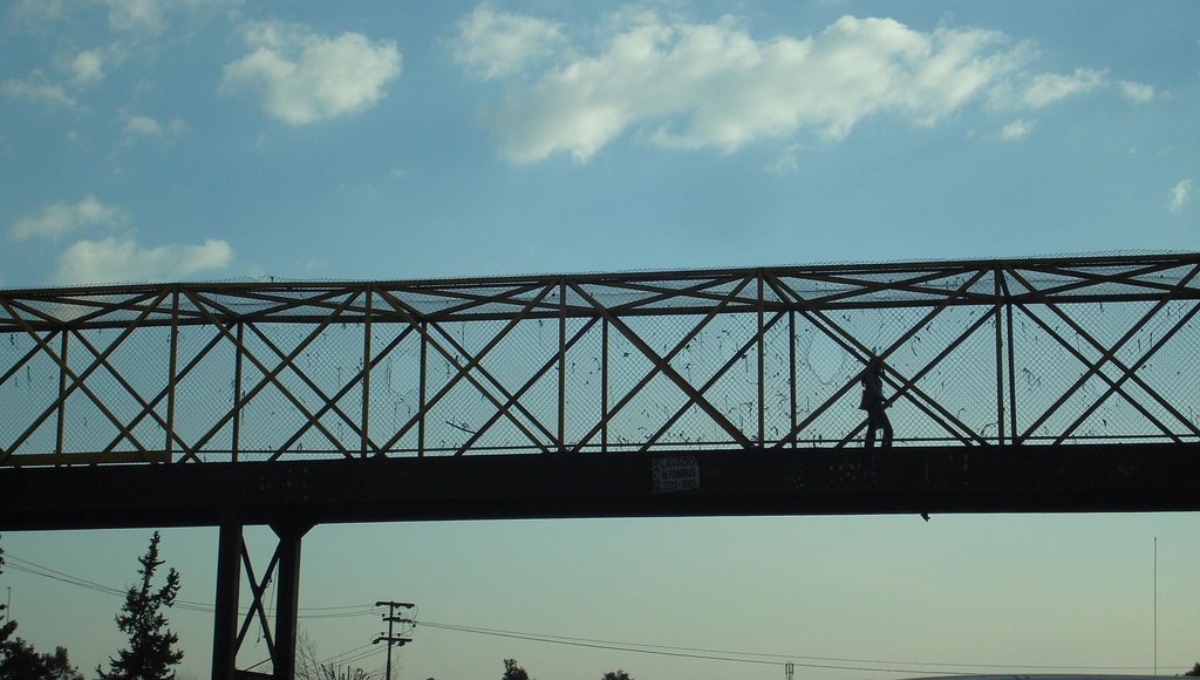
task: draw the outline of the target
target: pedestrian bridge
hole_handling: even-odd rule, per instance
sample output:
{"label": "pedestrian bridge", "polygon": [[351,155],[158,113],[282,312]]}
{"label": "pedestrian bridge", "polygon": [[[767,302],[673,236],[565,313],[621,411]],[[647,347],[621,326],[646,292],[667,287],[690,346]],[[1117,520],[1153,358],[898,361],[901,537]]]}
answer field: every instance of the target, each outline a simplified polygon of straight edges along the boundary
{"label": "pedestrian bridge", "polygon": [[1200,438],[1197,386],[1200,378],[1200,327],[1191,323],[1200,297],[1196,256],[1161,256],[801,267],[455,280],[337,283],[262,281],[233,283],[144,285],[0,292],[0,391],[6,403],[0,443],[0,464],[57,465],[145,462],[196,463],[413,456],[642,452],[679,449],[839,448],[854,445],[863,433],[858,381],[869,358],[883,360],[898,445],[951,445],[1178,442]]}
{"label": "pedestrian bridge", "polygon": [[[278,602],[272,656],[275,677],[292,676],[301,536],[316,523],[450,519],[686,515],[1198,510],[1200,500],[1200,254],[1191,253],[370,282],[255,281],[0,290],[0,530],[204,525],[221,527],[213,678],[234,678],[238,646],[257,611],[264,628],[263,584],[277,578]],[[246,524],[271,524],[281,541],[261,581],[247,568],[254,605],[238,632],[237,613]],[[860,380],[872,360],[881,362],[894,447],[865,450]]]}
{"label": "pedestrian bridge", "polygon": [[[578,465],[590,481],[630,465],[652,468],[641,489],[649,493],[697,488],[700,460],[751,470],[781,459],[781,475],[845,480],[844,487],[871,483],[913,453],[960,468],[959,455],[1005,451],[1011,461],[1104,453],[1151,461],[1149,452],[1191,450],[1200,440],[1200,254],[1165,254],[1153,255],[779,267],[742,269],[373,282],[249,281],[0,291],[0,478],[16,478],[12,467],[66,482],[71,467],[139,478],[140,468],[157,469],[156,477],[203,480],[235,468],[284,470],[326,461],[424,461],[437,483],[477,468],[533,493],[540,474]],[[884,459],[861,450],[866,418],[858,408],[863,370],[875,357],[882,361],[896,456]],[[200,508],[178,522],[210,523]],[[49,524],[54,507],[36,508]]]}

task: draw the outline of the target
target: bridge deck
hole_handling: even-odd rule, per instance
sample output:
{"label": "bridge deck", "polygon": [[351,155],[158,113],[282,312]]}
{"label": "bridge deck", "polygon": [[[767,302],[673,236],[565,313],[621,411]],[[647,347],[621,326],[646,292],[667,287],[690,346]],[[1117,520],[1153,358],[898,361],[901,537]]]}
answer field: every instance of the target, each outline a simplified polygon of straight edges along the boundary
{"label": "bridge deck", "polygon": [[232,519],[244,524],[269,524],[285,519],[302,523],[584,517],[1021,512],[1200,511],[1200,444],[1116,445],[1044,447],[919,448],[759,451],[678,451],[650,454],[442,457],[300,462],[8,469],[0,472],[0,530],[213,525]]}

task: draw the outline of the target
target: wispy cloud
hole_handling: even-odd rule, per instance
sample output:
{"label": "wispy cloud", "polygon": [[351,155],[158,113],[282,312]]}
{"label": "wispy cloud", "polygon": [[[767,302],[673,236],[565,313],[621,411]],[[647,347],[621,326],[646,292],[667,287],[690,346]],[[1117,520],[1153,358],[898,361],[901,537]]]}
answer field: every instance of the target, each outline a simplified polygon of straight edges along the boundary
{"label": "wispy cloud", "polygon": [[110,28],[118,31],[139,32],[157,35],[165,31],[168,25],[165,8],[159,0],[104,0],[109,10],[108,20]]}
{"label": "wispy cloud", "polygon": [[12,6],[12,15],[16,24],[39,28],[54,23],[64,16],[63,0],[17,0]]}
{"label": "wispy cloud", "polygon": [[69,69],[72,75],[72,82],[82,85],[92,84],[102,81],[105,75],[102,53],[98,50],[84,50],[75,55],[69,63]]}
{"label": "wispy cloud", "polygon": [[59,259],[55,276],[56,282],[66,284],[88,284],[168,280],[178,280],[202,272],[223,269],[232,261],[233,253],[231,246],[223,240],[208,239],[198,245],[170,245],[148,248],[140,247],[132,237],[110,237],[97,241],[85,240],[75,243],[63,253]]}
{"label": "wispy cloud", "polygon": [[1154,99],[1158,94],[1153,86],[1136,82],[1123,80],[1118,83],[1121,92],[1124,97],[1134,102],[1139,104],[1148,102]]}
{"label": "wispy cloud", "polygon": [[189,132],[188,126],[180,118],[175,118],[164,125],[151,117],[139,115],[129,115],[126,119],[122,134],[126,142],[132,142],[142,139],[148,139],[160,142],[170,142],[176,140]]}
{"label": "wispy cloud", "polygon": [[1029,135],[1032,131],[1036,123],[1035,120],[1018,119],[1007,124],[1001,129],[1000,138],[1005,141],[1013,141],[1021,139]]}
{"label": "wispy cloud", "polygon": [[385,95],[385,85],[399,76],[401,71],[401,54],[394,42],[386,40],[372,41],[362,34],[347,32],[332,38],[320,35],[302,26],[273,22],[251,24],[244,32],[244,40],[251,53],[224,66],[222,85],[223,92],[250,91],[260,97],[267,113],[292,125],[302,125],[364,110],[373,106]]}
{"label": "wispy cloud", "polygon": [[452,46],[454,59],[475,75],[488,79],[496,78],[517,73],[536,61],[546,58],[568,44],[560,24],[533,17],[506,12],[498,12],[485,5],[481,6],[458,22],[459,36]]}
{"label": "wispy cloud", "polygon": [[76,203],[60,202],[44,207],[39,214],[20,218],[10,227],[9,234],[14,240],[23,241],[38,238],[56,241],[66,236],[97,225],[114,226],[125,221],[124,213],[119,207],[106,205],[91,194]]}
{"label": "wispy cloud", "polygon": [[1191,196],[1194,183],[1193,179],[1186,179],[1177,183],[1170,192],[1169,203],[1169,208],[1171,212],[1177,214],[1181,213],[1191,200]]}
{"label": "wispy cloud", "polygon": [[1042,108],[1066,98],[1089,93],[1107,86],[1108,82],[1106,75],[1100,71],[1080,68],[1069,74],[1044,73],[1033,76],[1021,95],[1022,103],[1033,108]]}
{"label": "wispy cloud", "polygon": [[[803,131],[832,143],[843,139],[866,117],[887,114],[920,126],[936,125],[973,101],[986,101],[997,109],[1038,109],[1112,85],[1103,71],[1081,68],[1069,74],[1036,73],[1030,69],[1037,51],[994,30],[944,27],[923,33],[892,19],[843,17],[818,34],[755,39],[735,16],[711,23],[687,23],[646,11],[614,15],[609,31],[591,52],[565,42],[562,26],[535,17],[496,12],[485,4],[460,20],[453,54],[470,74],[503,80],[509,91],[487,114],[501,156],[515,163],[538,161],[562,151],[583,162],[624,132],[637,128],[651,144],[672,148],[713,148],[727,153],[762,139],[788,139]],[[1000,138],[1017,140],[1032,130],[1032,121],[1019,120],[1006,126]],[[1146,97],[1147,89],[1131,85],[1123,91],[1131,98]]]}
{"label": "wispy cloud", "polygon": [[25,99],[46,104],[53,107],[77,111],[81,110],[78,101],[73,97],[60,85],[44,82],[40,72],[36,72],[27,80],[8,79],[3,83],[3,91],[5,96],[16,99]]}
{"label": "wispy cloud", "polygon": [[790,144],[781,150],[775,160],[767,165],[764,169],[770,173],[781,176],[794,174],[798,172],[799,168],[798,158],[799,144]]}

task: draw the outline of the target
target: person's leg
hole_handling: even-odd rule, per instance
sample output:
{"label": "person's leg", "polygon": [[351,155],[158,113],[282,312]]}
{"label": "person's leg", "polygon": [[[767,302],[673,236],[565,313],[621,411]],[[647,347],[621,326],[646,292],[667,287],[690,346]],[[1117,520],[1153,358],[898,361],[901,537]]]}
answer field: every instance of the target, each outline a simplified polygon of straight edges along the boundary
{"label": "person's leg", "polygon": [[878,427],[876,410],[869,410],[868,412],[866,437],[864,444],[864,448],[873,448],[875,440],[875,434]]}
{"label": "person's leg", "polygon": [[886,414],[881,412],[879,426],[883,429],[883,433],[881,443],[882,447],[891,447],[893,436],[893,429],[889,419]]}

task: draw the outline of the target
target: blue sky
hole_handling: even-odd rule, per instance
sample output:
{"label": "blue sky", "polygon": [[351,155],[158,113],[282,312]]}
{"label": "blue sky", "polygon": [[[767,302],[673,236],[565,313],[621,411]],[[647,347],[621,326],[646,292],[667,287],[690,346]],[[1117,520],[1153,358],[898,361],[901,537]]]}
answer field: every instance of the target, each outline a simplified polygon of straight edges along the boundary
{"label": "blue sky", "polygon": [[[1200,5],[1193,2],[646,2],[245,3],[238,0],[13,0],[0,19],[0,288],[149,280],[378,279],[1198,249],[1200,237]],[[808,518],[497,523],[317,527],[305,542],[304,607],[354,606],[390,598],[419,602],[421,618],[444,624],[701,649],[775,653],[861,661],[1135,667],[1153,666],[1152,545],[1160,546],[1159,665],[1174,674],[1200,659],[1195,623],[1200,536],[1194,515],[1065,517]],[[780,677],[782,668],[596,650],[426,628],[402,653],[403,677],[476,678],[499,676],[502,658],[515,657],[541,679],[594,677],[621,666],[638,678]],[[87,671],[121,644],[111,620],[120,599],[12,569],[3,575],[24,635],[43,649],[64,643]],[[10,555],[117,588],[128,584],[149,532],[4,534]],[[211,603],[215,531],[166,531],[163,554],[184,573],[185,600]],[[379,631],[376,616],[306,619],[323,658],[359,647]],[[207,676],[210,621],[202,611],[174,615],[187,643],[186,675]],[[892,674],[800,667],[800,678],[896,677]]]}
{"label": "blue sky", "polygon": [[376,2],[245,4],[235,0],[110,0],[103,2],[15,2],[6,11],[0,95],[4,248],[0,285],[15,287],[106,281],[275,277],[360,279],[749,265],[1136,250],[1191,250],[1197,246],[1197,9],[1192,3],[1112,4],[928,3],[903,8],[870,2],[574,4],[552,2],[410,5]]}

